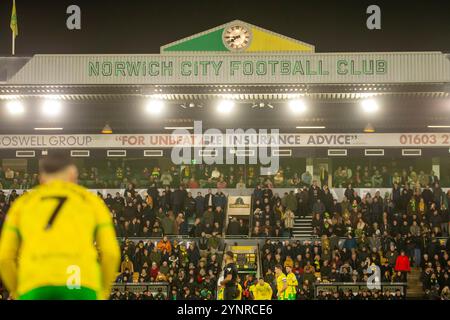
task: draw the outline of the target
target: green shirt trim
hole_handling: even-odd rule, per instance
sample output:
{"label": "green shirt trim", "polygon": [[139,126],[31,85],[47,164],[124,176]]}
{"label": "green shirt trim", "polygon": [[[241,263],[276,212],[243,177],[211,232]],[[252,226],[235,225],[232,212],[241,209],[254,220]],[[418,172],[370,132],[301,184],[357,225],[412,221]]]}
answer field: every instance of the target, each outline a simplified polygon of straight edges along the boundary
{"label": "green shirt trim", "polygon": [[5,224],[3,228],[4,230],[8,230],[16,233],[19,238],[19,239],[23,239],[22,238],[21,234],[18,228],[7,224]]}

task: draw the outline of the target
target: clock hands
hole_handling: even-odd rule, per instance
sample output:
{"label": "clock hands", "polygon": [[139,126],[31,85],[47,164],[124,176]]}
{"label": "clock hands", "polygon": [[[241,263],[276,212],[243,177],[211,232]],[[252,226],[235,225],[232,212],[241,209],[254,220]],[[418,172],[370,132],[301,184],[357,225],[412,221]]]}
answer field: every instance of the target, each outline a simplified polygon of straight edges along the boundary
{"label": "clock hands", "polygon": [[224,36],[224,40],[228,45],[230,47],[236,49],[240,49],[248,45],[250,39],[249,38],[250,36],[249,31],[241,27],[235,27],[237,26],[230,28],[228,28]]}
{"label": "clock hands", "polygon": [[228,38],[232,41],[234,41],[240,38],[242,36],[238,35],[236,36],[229,36]]}

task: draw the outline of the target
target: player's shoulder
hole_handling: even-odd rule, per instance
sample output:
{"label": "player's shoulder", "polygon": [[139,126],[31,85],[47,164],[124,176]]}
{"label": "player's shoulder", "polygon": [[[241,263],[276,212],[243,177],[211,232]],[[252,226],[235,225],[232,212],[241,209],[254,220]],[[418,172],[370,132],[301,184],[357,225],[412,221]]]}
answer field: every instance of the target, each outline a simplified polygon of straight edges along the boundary
{"label": "player's shoulder", "polygon": [[85,200],[94,205],[100,206],[104,206],[105,204],[103,200],[95,193],[81,186],[77,185],[75,185],[77,192],[78,192],[84,196]]}
{"label": "player's shoulder", "polygon": [[85,201],[94,202],[99,200],[97,196],[93,193],[84,187],[74,183],[65,182],[62,187],[66,193],[70,196],[78,197]]}
{"label": "player's shoulder", "polygon": [[66,197],[70,200],[76,200],[93,204],[100,204],[100,199],[95,194],[82,186],[74,183],[61,181],[55,181],[49,184],[45,184],[38,186],[35,190],[36,194],[47,195],[54,195],[52,194],[62,195]]}
{"label": "player's shoulder", "polygon": [[72,183],[70,184],[72,191],[73,191],[80,194],[82,196],[88,198],[88,200],[94,199],[99,200],[98,197],[93,192],[82,186],[77,184]]}
{"label": "player's shoulder", "polygon": [[13,206],[15,207],[19,207],[25,204],[36,195],[36,188],[34,189],[32,189],[23,193],[13,202]]}

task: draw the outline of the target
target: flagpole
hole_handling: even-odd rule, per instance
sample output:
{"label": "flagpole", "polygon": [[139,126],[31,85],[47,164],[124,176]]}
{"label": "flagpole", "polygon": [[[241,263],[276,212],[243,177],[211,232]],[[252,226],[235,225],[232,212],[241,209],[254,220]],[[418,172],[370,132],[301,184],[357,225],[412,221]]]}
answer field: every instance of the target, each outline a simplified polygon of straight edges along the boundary
{"label": "flagpole", "polygon": [[13,31],[12,34],[12,55],[15,55],[15,35]]}
{"label": "flagpole", "polygon": [[15,0],[13,0],[13,5],[12,9],[10,26],[12,33],[12,54],[14,57],[15,53],[15,38],[17,37],[18,33],[17,16],[16,9],[16,5]]}

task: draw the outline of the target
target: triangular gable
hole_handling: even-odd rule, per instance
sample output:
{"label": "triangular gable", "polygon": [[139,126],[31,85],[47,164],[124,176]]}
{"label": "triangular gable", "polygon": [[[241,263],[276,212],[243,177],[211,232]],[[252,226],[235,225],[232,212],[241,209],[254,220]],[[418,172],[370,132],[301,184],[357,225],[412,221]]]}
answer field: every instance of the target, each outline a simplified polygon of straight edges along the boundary
{"label": "triangular gable", "polygon": [[[282,35],[238,20],[235,20],[230,22],[197,34],[174,42],[161,47],[161,53],[178,52],[233,52],[237,51],[242,52],[305,52],[313,53],[315,49],[313,45],[291,38]],[[241,26],[248,30],[250,35],[248,42],[245,47],[239,50],[235,50],[225,43],[225,34],[228,29],[234,26]]]}

